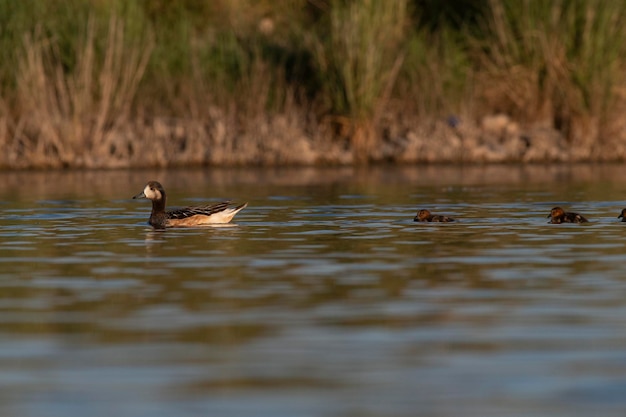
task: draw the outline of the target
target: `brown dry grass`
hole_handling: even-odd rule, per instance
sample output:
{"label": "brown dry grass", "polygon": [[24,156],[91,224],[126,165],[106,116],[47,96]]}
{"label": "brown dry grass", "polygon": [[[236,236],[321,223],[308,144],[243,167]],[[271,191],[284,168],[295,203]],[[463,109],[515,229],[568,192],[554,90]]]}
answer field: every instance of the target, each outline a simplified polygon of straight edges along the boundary
{"label": "brown dry grass", "polygon": [[[149,2],[142,5],[122,0],[106,3],[79,0],[76,4],[102,7],[81,9],[60,20],[66,9],[43,8],[70,28],[65,32],[42,18],[33,26],[30,9],[18,2],[12,4],[21,11],[21,24],[14,45],[0,37],[1,53],[16,50],[15,69],[0,65],[0,147],[0,167],[124,167],[213,165],[350,164],[377,161],[417,162],[626,159],[626,126],[621,115],[626,107],[624,50],[626,6],[603,0],[584,0],[547,2],[490,0],[482,21],[474,28],[478,33],[447,27],[433,31],[413,26],[417,19],[408,1],[334,0],[312,2],[239,0],[231,2]],[[507,122],[496,133],[485,128],[485,121],[495,114]]]}
{"label": "brown dry grass", "polygon": [[65,72],[59,58],[60,52],[55,44],[38,33],[24,36],[24,52],[19,62],[16,98],[19,117],[14,135],[16,139],[9,153],[19,159],[13,163],[20,166],[20,159],[31,165],[58,167],[90,167],[111,166],[113,161],[127,161],[133,154],[133,141],[120,134],[128,122],[139,83],[145,71],[153,43],[148,39],[141,44],[129,45],[125,39],[124,24],[114,16],[109,21],[103,59],[99,61],[95,43],[96,31],[94,20],[90,19],[81,49],[76,52],[77,66],[73,73]]}

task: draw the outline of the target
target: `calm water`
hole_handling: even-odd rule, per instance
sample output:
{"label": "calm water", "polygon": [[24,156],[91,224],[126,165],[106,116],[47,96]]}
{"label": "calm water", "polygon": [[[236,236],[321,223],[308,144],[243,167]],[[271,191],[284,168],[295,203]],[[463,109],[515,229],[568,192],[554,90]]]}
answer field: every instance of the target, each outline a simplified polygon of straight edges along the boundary
{"label": "calm water", "polygon": [[[623,416],[626,409],[626,225],[615,218],[626,205],[626,183],[622,166],[582,166],[574,167],[485,167],[461,168],[226,170],[41,173],[0,173],[0,415],[7,416],[340,416]],[[149,202],[129,199],[151,179],[161,180],[169,192],[169,206],[189,205],[224,198],[250,202],[231,227],[210,227],[154,232],[146,224]],[[546,216],[555,204],[587,215],[589,225],[548,225]],[[411,220],[419,207],[460,218],[457,224],[417,224]]]}

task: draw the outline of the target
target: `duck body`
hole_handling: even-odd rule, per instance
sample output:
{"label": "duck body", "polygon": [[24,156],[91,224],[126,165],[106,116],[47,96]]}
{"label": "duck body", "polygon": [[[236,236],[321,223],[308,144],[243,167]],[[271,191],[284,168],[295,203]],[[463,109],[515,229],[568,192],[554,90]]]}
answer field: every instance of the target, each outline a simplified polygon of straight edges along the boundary
{"label": "duck body", "polygon": [[220,224],[229,223],[237,213],[247,206],[247,202],[236,206],[229,201],[208,205],[193,207],[189,207],[168,211],[165,210],[166,198],[166,194],[162,185],[156,181],[150,181],[145,187],[143,191],[133,197],[134,199],[146,198],[152,200],[152,210],[148,223],[156,229],[164,229],[170,227],[185,227],[212,224]]}
{"label": "duck body", "polygon": [[624,209],[623,209],[618,217],[619,218],[621,218],[621,222],[626,222],[626,208]]}
{"label": "duck body", "polygon": [[566,212],[560,207],[554,207],[551,212],[547,217],[551,219],[549,223],[555,224],[568,223],[585,223],[589,221],[583,216],[577,213],[571,212]]}
{"label": "duck body", "polygon": [[421,209],[417,214],[414,219],[415,222],[454,222],[455,220],[454,218],[442,215],[432,214],[426,209]]}

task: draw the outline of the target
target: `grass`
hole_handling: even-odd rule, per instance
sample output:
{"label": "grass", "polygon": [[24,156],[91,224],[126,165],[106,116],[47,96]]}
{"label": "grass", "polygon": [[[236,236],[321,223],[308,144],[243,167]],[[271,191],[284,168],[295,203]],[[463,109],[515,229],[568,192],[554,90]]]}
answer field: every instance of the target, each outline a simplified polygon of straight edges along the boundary
{"label": "grass", "polygon": [[324,81],[325,93],[329,100],[332,111],[350,117],[350,137],[356,160],[367,163],[373,153],[379,146],[376,126],[382,110],[389,97],[403,63],[404,55],[403,45],[406,40],[406,33],[408,12],[406,0],[399,0],[391,2],[382,2],[374,0],[358,0],[354,1],[336,0],[331,3],[327,26],[323,26],[324,33],[328,33],[328,37],[320,36],[317,58],[318,67]]}
{"label": "grass", "polygon": [[[115,15],[111,15],[106,27],[99,27],[94,15],[88,15],[81,42],[72,60],[74,68],[66,72],[60,63],[63,59],[60,44],[44,36],[40,30],[25,35],[23,53],[18,59],[18,72],[16,76],[16,104],[21,113],[19,137],[36,138],[20,142],[25,159],[43,159],[39,164],[55,166],[71,166],[92,167],[101,165],[99,161],[131,147],[131,143],[119,143],[119,139],[107,134],[128,120],[137,89],[146,67],[152,46],[149,36],[136,42],[127,39],[127,31],[123,21]],[[101,34],[102,46],[97,42]]]}
{"label": "grass", "polygon": [[[471,119],[503,112],[520,123],[545,125],[557,129],[573,144],[590,151],[618,133],[625,100],[626,5],[608,0],[558,0],[553,2],[502,0],[435,2],[430,1],[320,0],[303,2],[294,0],[217,2],[146,0],[127,2],[122,0],[0,1],[0,141],[6,150],[0,165],[7,167],[97,167],[202,163],[259,163],[265,160],[284,161],[315,160],[298,154],[308,146],[351,152],[351,157],[334,159],[363,163],[384,159],[384,133],[390,120],[400,120],[396,132],[456,113]],[[290,126],[284,139],[274,140],[271,126]]]}
{"label": "grass", "polygon": [[490,0],[490,15],[486,16],[485,34],[478,57],[480,68],[477,72],[482,82],[479,88],[483,93],[486,107],[509,113],[522,120],[543,122],[562,130],[572,142],[596,142],[605,136],[602,131],[610,122],[618,91],[624,86],[624,41],[626,37],[626,27],[623,23],[626,7],[623,3],[600,0],[582,0],[547,2]]}

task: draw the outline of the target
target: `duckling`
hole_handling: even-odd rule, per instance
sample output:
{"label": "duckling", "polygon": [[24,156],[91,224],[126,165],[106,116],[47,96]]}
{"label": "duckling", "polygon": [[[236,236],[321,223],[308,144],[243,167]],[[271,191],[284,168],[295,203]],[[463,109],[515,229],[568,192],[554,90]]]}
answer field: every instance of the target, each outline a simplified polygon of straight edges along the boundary
{"label": "duckling", "polygon": [[620,221],[625,222],[626,222],[626,208],[624,209],[623,209],[618,217],[619,218],[623,219]]}
{"label": "duckling", "polygon": [[421,209],[414,218],[414,222],[454,222],[455,219],[447,216],[441,215],[431,214],[427,209]]}
{"label": "duckling", "polygon": [[560,207],[553,207],[551,213],[546,217],[551,218],[550,223],[554,224],[567,223],[584,223],[589,221],[580,214],[572,212],[566,212]]}
{"label": "duckling", "polygon": [[158,181],[149,181],[142,192],[132,197],[134,199],[146,198],[152,200],[152,210],[148,223],[156,229],[164,229],[167,227],[178,227],[193,226],[211,224],[220,224],[229,223],[236,214],[247,206],[247,202],[237,206],[233,206],[229,201],[209,205],[194,207],[187,207],[165,212],[166,196],[164,188]]}

